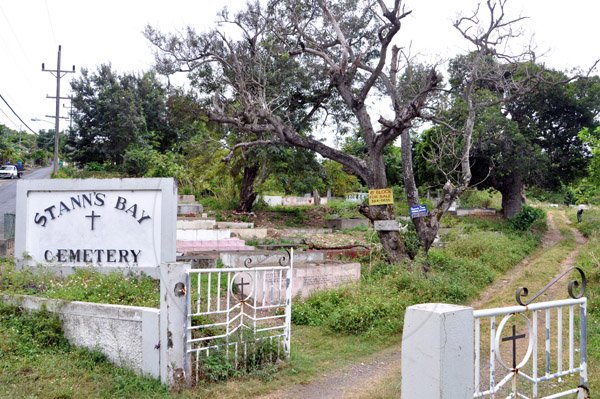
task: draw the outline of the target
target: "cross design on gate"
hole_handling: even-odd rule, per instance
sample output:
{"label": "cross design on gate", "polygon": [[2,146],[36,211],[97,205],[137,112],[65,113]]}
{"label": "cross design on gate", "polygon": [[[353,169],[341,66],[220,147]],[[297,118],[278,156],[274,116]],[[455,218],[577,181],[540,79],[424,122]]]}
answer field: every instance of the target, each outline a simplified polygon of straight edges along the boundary
{"label": "cross design on gate", "polygon": [[244,278],[242,276],[241,281],[242,282],[234,284],[237,288],[239,291],[240,295],[240,299],[241,301],[245,301],[246,297],[244,295],[244,286],[249,285],[251,284],[248,282],[244,282]]}
{"label": "cross design on gate", "polygon": [[527,334],[521,334],[517,335],[516,332],[516,327],[513,323],[512,328],[512,335],[507,337],[502,338],[502,342],[511,341],[512,341],[512,368],[516,370],[516,350],[517,352],[516,345],[516,341],[519,339],[525,338]]}

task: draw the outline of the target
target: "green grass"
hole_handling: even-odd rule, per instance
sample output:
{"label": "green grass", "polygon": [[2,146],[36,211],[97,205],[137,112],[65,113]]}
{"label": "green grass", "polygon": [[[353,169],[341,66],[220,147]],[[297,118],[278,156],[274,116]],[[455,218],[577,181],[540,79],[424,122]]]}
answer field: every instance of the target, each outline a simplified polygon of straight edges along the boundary
{"label": "green grass", "polygon": [[78,269],[75,273],[64,278],[57,277],[43,271],[15,270],[14,261],[4,258],[0,263],[0,293],[31,295],[48,298],[78,301],[137,306],[154,307],[160,307],[159,282],[146,276],[124,276],[120,273],[102,274],[93,270],[83,269]]}
{"label": "green grass", "polygon": [[[168,392],[155,381],[142,378],[108,364],[101,355],[74,349],[63,343],[55,346],[39,347],[30,339],[19,345],[15,343],[27,335],[13,325],[11,320],[28,316],[22,314],[0,320],[0,335],[8,337],[0,343],[0,397],[73,398],[86,397],[187,398],[252,396],[274,391],[288,385],[306,383],[314,378],[364,358],[400,341],[404,309],[411,304],[432,301],[466,303],[477,296],[487,285],[533,250],[539,242],[540,233],[520,233],[513,231],[503,220],[470,218],[453,221],[454,231],[447,236],[445,248],[432,250],[428,258],[421,256],[409,265],[390,265],[375,261],[371,266],[363,265],[363,279],[356,285],[316,294],[304,303],[297,301],[293,305],[292,350],[290,361],[278,366],[278,370],[259,371],[218,383],[202,383],[192,391]],[[70,299],[85,300],[96,299],[102,293],[108,298],[102,302],[151,305],[153,300],[158,301],[157,288],[145,286],[146,282],[138,278],[118,279],[114,276],[95,276],[82,271],[67,282],[50,282],[47,276],[36,276],[12,270],[4,261],[0,270],[0,291],[45,295],[66,296]],[[123,296],[122,290],[134,290],[138,296],[148,295],[140,304],[132,298]]]}
{"label": "green grass", "polygon": [[314,294],[307,301],[295,304],[292,311],[292,319],[296,324],[325,327],[335,333],[352,334],[363,334],[370,338],[382,335],[391,336],[401,333],[404,309],[412,304],[428,302],[465,303],[474,298],[501,274],[517,263],[533,250],[539,242],[540,234],[518,233],[510,229],[505,221],[497,219],[482,222],[477,219],[467,219],[446,238],[447,242],[443,249],[433,248],[427,257],[420,256],[410,265],[394,265],[378,262],[363,270],[363,278],[360,283]]}
{"label": "green grass", "polygon": [[583,214],[587,216],[581,224],[575,224],[580,230],[585,235],[589,238],[588,242],[584,245],[576,260],[576,265],[583,269],[588,279],[586,293],[585,295],[588,299],[588,372],[591,392],[598,392],[600,389],[600,220],[590,220],[600,215],[600,212],[596,211],[585,211]]}
{"label": "green grass", "polygon": [[594,234],[600,233],[600,210],[596,208],[585,210],[582,216],[582,222],[577,224],[576,217],[577,208],[569,208],[567,211],[568,216],[580,231],[585,237],[590,237]]}
{"label": "green grass", "polygon": [[16,308],[6,306],[0,303],[0,386],[0,398],[50,398],[54,399],[81,398],[169,398],[168,390],[155,380],[136,376],[133,372],[111,365],[101,353],[75,348],[69,345],[63,335],[60,322],[56,316],[46,312],[24,313]]}

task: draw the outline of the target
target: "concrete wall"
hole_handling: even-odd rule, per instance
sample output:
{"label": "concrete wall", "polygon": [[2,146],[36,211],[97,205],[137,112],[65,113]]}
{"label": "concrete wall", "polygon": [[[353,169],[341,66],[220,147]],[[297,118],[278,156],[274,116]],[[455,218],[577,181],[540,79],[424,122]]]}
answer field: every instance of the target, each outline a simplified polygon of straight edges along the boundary
{"label": "concrete wall", "polygon": [[21,295],[0,295],[1,301],[30,310],[40,310],[44,306],[50,311],[58,314],[61,319],[66,338],[74,345],[102,351],[112,363],[155,378],[160,378],[159,327],[159,309],[139,307],[55,300]]}
{"label": "concrete wall", "polygon": [[336,219],[332,219],[325,221],[328,228],[336,229],[340,230],[343,229],[348,229],[357,227],[362,226],[369,227],[369,220],[365,218],[358,218],[346,219],[338,218]]}
{"label": "concrete wall", "polygon": [[[283,256],[287,265],[288,253],[281,251],[237,251],[235,252],[221,252],[219,256],[225,267],[236,268],[240,268],[245,266],[245,260],[250,259],[249,265],[253,267],[274,265],[278,265]],[[325,257],[323,253],[310,251],[294,251],[294,260],[296,265],[303,263],[312,263],[324,261]]]}
{"label": "concrete wall", "polygon": [[217,240],[221,240],[227,238],[231,238],[231,230],[223,230],[201,229],[188,229],[182,230],[178,229],[176,236],[178,241],[196,241]]}
{"label": "concrete wall", "polygon": [[14,239],[0,239],[0,256],[5,257],[10,257],[14,255]]}
{"label": "concrete wall", "polygon": [[471,216],[469,215],[478,216],[491,216],[496,215],[497,211],[495,209],[487,208],[458,208],[455,212],[451,212],[453,213],[457,216]]}
{"label": "concrete wall", "polygon": [[[262,199],[270,206],[305,206],[314,205],[314,197],[294,197],[272,196],[263,196]],[[323,205],[327,204],[327,197],[320,197],[320,204]]]}
{"label": "concrete wall", "polygon": [[177,220],[176,225],[178,230],[185,229],[183,230],[192,229],[214,229],[216,226],[216,220],[204,219],[200,219],[198,220]]}
{"label": "concrete wall", "polygon": [[[309,297],[313,292],[337,287],[346,284],[360,280],[361,272],[361,268],[359,263],[343,263],[345,262],[321,264],[323,263],[304,263],[298,264],[296,260],[296,254],[293,255],[295,259],[292,276],[292,297],[298,296],[304,299]],[[272,273],[266,271],[264,277],[260,271],[256,279],[256,292],[260,301],[262,297],[263,292],[269,292],[269,286],[280,287],[284,288],[286,285],[285,281],[280,281],[280,276],[278,272]],[[263,280],[266,285],[263,291]],[[282,275],[283,279],[285,279],[285,274]]]}

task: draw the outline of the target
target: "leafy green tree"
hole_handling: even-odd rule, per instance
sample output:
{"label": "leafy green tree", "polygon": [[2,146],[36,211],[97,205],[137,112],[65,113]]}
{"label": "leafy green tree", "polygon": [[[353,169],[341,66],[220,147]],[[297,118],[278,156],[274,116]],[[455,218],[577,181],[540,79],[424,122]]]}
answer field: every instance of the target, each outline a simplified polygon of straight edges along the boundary
{"label": "leafy green tree", "polygon": [[519,212],[524,202],[525,186],[532,186],[552,190],[556,190],[584,176],[587,171],[587,151],[577,133],[583,128],[597,126],[595,116],[600,110],[600,103],[598,79],[585,77],[571,80],[562,72],[547,70],[542,73],[542,79],[530,90],[506,103],[504,109],[498,108],[489,113],[481,115],[478,122],[480,127],[472,158],[474,179],[483,181],[482,185],[495,188],[502,193],[502,205],[504,216],[510,218]]}
{"label": "leafy green tree", "polygon": [[[441,84],[441,75],[433,68],[413,65],[399,47],[392,44],[400,31],[402,21],[410,14],[399,0],[389,1],[345,0],[325,1],[270,0],[263,7],[260,2],[251,3],[241,12],[231,16],[227,11],[222,12],[220,23],[240,29],[230,37],[218,29],[199,34],[189,27],[184,36],[163,34],[148,26],[145,35],[158,49],[158,68],[161,73],[187,71],[195,88],[212,100],[207,115],[212,121],[232,127],[245,134],[232,150],[272,144],[305,148],[340,163],[373,190],[390,186],[385,163],[385,150],[401,136],[404,185],[410,205],[419,202],[412,166],[411,129],[427,111],[427,105]],[[478,49],[463,92],[469,111],[465,128],[457,130],[464,139],[459,163],[463,174],[458,184],[446,180],[443,200],[428,218],[416,218],[417,230],[427,250],[436,236],[440,219],[451,203],[468,186],[470,178],[469,155],[471,147],[472,124],[477,107],[472,106],[472,95],[477,81],[492,80],[497,84],[511,83],[512,79],[500,68],[487,68],[486,60],[511,57],[497,51],[513,36],[510,27],[521,19],[505,19],[504,0],[487,4],[491,20],[479,24],[478,15],[459,19],[454,26]],[[366,152],[360,157],[328,145],[314,134],[331,119],[338,125],[355,125]],[[402,237],[396,231],[378,231],[379,237],[390,262],[399,262],[407,257]],[[395,219],[393,207],[389,205],[363,205],[360,212],[373,221]],[[386,100],[392,115],[385,117],[369,105]]]}
{"label": "leafy green tree", "polygon": [[589,181],[596,185],[598,187],[600,187],[600,126],[597,126],[595,129],[583,128],[578,134],[579,139],[588,147],[591,154],[588,170]]}
{"label": "leafy green tree", "polygon": [[353,175],[346,173],[343,168],[343,165],[334,161],[328,160],[323,160],[323,166],[326,176],[325,183],[328,189],[330,188],[333,196],[343,197],[348,193],[358,191],[361,185],[357,177]]}
{"label": "leafy green tree", "polygon": [[163,150],[171,147],[176,138],[168,123],[166,103],[166,90],[152,73],[147,73],[141,76],[130,74],[119,75],[112,70],[111,66],[106,64],[98,67],[96,73],[90,73],[87,69],[82,70],[81,77],[72,81],[74,130],[69,134],[68,146],[71,158],[79,163],[95,162],[122,165],[125,153],[130,146],[152,148]]}

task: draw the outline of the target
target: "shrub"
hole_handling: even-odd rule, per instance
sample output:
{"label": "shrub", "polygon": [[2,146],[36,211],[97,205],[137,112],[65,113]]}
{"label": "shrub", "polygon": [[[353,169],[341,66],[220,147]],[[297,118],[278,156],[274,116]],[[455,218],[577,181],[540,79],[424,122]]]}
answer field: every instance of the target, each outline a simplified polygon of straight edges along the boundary
{"label": "shrub", "polygon": [[328,211],[326,218],[331,218],[335,217],[344,218],[359,218],[363,217],[358,210],[359,205],[356,203],[350,202],[343,200],[339,200],[333,199],[328,201],[327,205]]}
{"label": "shrub", "polygon": [[509,223],[512,228],[519,231],[525,231],[529,230],[536,221],[541,220],[545,218],[545,213],[543,210],[526,205],[524,205],[519,213],[518,213],[513,217],[509,219]]}
{"label": "shrub", "polygon": [[492,208],[501,209],[501,196],[499,192],[493,189],[482,190],[472,189],[465,192],[461,195],[460,200],[461,206],[466,207],[477,207]]}

